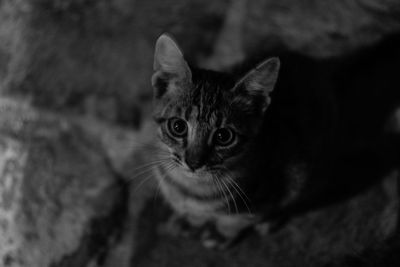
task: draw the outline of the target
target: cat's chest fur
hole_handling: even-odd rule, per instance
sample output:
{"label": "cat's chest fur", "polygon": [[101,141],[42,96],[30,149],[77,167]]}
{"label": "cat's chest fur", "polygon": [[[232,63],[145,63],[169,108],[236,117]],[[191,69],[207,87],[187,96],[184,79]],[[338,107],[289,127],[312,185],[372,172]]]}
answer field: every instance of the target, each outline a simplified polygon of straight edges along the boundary
{"label": "cat's chest fur", "polygon": [[166,170],[161,167],[155,169],[155,175],[159,183],[160,190],[166,200],[169,204],[180,216],[188,218],[194,225],[199,225],[208,222],[213,222],[221,225],[225,228],[234,228],[238,225],[248,225],[254,223],[259,219],[256,215],[248,213],[241,213],[236,210],[234,204],[230,203],[230,197],[229,193],[224,193],[217,191],[214,182],[193,182],[195,178],[185,173],[178,170]]}
{"label": "cat's chest fur", "polygon": [[202,200],[197,197],[197,194],[201,195],[202,191],[209,189],[204,187],[201,191],[200,187],[196,189],[195,186],[185,182],[185,180],[191,179],[178,171],[166,171],[157,167],[156,172],[156,176],[159,182],[160,189],[165,198],[172,207],[179,213],[183,215],[188,214],[195,214],[201,216],[210,217],[216,214],[223,204],[217,200]]}
{"label": "cat's chest fur", "polygon": [[165,198],[174,209],[179,213],[183,215],[186,214],[194,214],[207,217],[215,216],[220,209],[224,207],[224,203],[220,199],[211,197],[215,194],[214,189],[211,184],[196,182],[192,180],[196,179],[176,169],[171,170],[167,170],[159,166],[155,171],[156,178],[158,179],[160,189]]}

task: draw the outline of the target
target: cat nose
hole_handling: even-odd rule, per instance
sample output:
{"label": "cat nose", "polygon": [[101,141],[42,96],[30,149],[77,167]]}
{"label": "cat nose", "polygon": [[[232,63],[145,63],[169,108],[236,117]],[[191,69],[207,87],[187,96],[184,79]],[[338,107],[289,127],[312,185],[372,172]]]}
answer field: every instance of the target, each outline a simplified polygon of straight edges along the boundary
{"label": "cat nose", "polygon": [[184,154],[184,160],[187,165],[190,169],[192,171],[196,171],[194,170],[198,169],[204,165],[207,159],[208,152],[206,144],[203,142],[197,141],[189,145]]}
{"label": "cat nose", "polygon": [[188,166],[191,171],[194,171],[202,166],[203,164],[200,160],[189,158],[191,157],[187,157],[186,159],[185,157],[185,162],[187,166]]}

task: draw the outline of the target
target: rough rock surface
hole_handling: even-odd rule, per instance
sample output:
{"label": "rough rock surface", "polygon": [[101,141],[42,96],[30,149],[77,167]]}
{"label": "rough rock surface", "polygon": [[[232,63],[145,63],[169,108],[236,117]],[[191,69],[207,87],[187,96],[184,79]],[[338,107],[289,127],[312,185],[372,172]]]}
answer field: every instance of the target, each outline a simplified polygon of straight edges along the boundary
{"label": "rough rock surface", "polygon": [[318,57],[325,57],[338,55],[375,42],[384,35],[400,31],[400,6],[398,2],[393,0],[362,0],[358,1],[346,0],[337,1],[333,0],[320,1],[316,0],[305,1],[287,0],[279,1],[261,0],[259,1],[248,1],[247,8],[247,19],[244,28],[244,46],[247,53],[260,49],[268,49],[268,46],[281,45],[288,47],[294,50]]}
{"label": "rough rock surface", "polygon": [[127,196],[118,177],[112,170],[99,145],[94,138],[84,133],[78,126],[53,116],[47,116],[24,104],[0,97],[0,262],[0,266],[25,266],[29,267],[60,266],[86,266],[90,262],[101,260],[112,241],[116,238],[124,218],[124,205]]}
{"label": "rough rock surface", "polygon": [[172,236],[159,231],[160,225],[165,222],[167,214],[160,202],[149,200],[146,207],[141,216],[137,238],[141,244],[133,257],[132,266],[224,266],[320,266],[340,260],[346,255],[354,256],[361,255],[363,251],[373,245],[377,245],[391,237],[395,230],[397,219],[398,199],[395,192],[396,182],[395,177],[391,177],[386,180],[386,185],[379,186],[349,201],[319,211],[315,211],[295,219],[280,229],[261,237],[254,234],[246,239],[235,247],[226,251],[214,251],[203,248],[198,240],[193,240]]}

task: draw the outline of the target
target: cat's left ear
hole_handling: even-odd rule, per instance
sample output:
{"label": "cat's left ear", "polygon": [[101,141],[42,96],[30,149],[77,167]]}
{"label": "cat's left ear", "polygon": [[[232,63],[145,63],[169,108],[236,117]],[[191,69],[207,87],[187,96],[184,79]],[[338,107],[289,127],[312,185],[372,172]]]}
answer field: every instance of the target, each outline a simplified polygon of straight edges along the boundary
{"label": "cat's left ear", "polygon": [[158,39],[156,43],[154,56],[154,60],[153,67],[154,73],[152,77],[152,84],[155,91],[155,97],[158,98],[162,96],[166,92],[168,88],[172,90],[176,90],[178,86],[168,86],[173,82],[178,83],[181,87],[190,83],[191,83],[192,75],[189,67],[183,56],[183,54],[177,44],[170,35],[166,34],[162,34]]}
{"label": "cat's left ear", "polygon": [[275,86],[277,79],[279,71],[280,65],[280,60],[275,57],[266,60],[258,65],[237,82],[234,88],[234,90],[240,89],[245,91],[248,95],[253,96],[264,96],[266,101],[265,106],[262,111],[264,111],[270,102],[270,94],[273,90]]}

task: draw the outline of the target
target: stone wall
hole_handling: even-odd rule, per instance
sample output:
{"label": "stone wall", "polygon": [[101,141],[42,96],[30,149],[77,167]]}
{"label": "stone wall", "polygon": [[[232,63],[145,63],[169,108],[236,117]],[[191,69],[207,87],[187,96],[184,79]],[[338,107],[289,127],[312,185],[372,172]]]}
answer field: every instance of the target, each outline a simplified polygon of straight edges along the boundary
{"label": "stone wall", "polygon": [[31,267],[54,266],[85,266],[91,261],[96,261],[106,252],[111,241],[115,239],[122,226],[126,212],[127,192],[120,179],[113,170],[100,144],[95,138],[84,132],[78,124],[35,110],[23,101],[17,101],[1,97],[0,102],[0,261],[0,266],[27,266]]}

